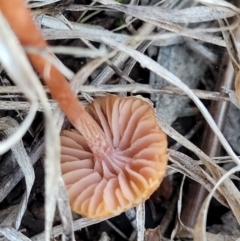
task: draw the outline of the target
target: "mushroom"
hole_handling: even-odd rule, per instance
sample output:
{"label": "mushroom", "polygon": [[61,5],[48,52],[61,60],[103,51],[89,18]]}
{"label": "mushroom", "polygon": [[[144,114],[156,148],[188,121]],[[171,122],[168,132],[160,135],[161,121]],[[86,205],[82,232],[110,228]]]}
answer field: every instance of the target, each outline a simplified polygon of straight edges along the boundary
{"label": "mushroom", "polygon": [[[61,132],[61,167],[64,181],[66,185],[70,204],[73,211],[86,217],[91,218],[99,218],[117,215],[139,204],[149,198],[152,193],[158,188],[164,176],[167,164],[168,155],[167,152],[167,139],[165,134],[159,127],[156,121],[154,109],[149,103],[142,98],[134,97],[121,97],[114,95],[110,95],[93,101],[86,109],[85,125],[88,131],[83,130],[81,135],[77,130],[65,130]],[[100,128],[91,127],[91,123],[95,121]],[[87,118],[89,118],[89,126],[87,123]]]}

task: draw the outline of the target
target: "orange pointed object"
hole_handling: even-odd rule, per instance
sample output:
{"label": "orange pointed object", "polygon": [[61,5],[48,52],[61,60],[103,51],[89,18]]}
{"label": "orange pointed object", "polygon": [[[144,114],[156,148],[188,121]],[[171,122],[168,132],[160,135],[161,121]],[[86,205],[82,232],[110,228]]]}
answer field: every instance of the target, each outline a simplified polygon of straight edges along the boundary
{"label": "orange pointed object", "polygon": [[[61,133],[61,165],[63,177],[66,185],[72,210],[88,218],[99,218],[117,215],[139,204],[149,198],[152,193],[158,188],[164,176],[167,164],[167,140],[166,136],[157,124],[153,107],[141,98],[133,97],[122,98],[114,95],[110,95],[96,100],[85,109],[91,115],[103,132],[99,134],[95,131],[90,134],[96,137],[88,140],[75,130],[66,130]],[[105,140],[101,141],[103,135]]]}

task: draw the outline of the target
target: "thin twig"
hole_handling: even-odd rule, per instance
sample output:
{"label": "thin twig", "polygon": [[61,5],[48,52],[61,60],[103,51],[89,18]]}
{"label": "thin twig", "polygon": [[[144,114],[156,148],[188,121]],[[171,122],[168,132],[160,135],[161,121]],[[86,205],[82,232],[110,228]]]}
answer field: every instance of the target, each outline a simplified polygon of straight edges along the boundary
{"label": "thin twig", "polygon": [[[163,94],[176,95],[187,96],[187,94],[179,88],[177,87],[167,86],[163,87],[159,85],[155,85],[139,84],[135,83],[137,84],[119,85],[83,85],[79,87],[79,91],[81,92],[92,93],[103,93],[107,92],[118,93],[124,92],[139,93],[156,93]],[[209,91],[200,90],[196,89],[192,89],[192,91],[195,95],[201,99],[211,100],[220,101],[218,100],[230,101],[229,95],[226,93],[215,92]],[[0,86],[0,94],[17,93],[21,93],[21,89],[17,86]],[[45,86],[44,90],[48,93],[49,93],[49,89]]]}

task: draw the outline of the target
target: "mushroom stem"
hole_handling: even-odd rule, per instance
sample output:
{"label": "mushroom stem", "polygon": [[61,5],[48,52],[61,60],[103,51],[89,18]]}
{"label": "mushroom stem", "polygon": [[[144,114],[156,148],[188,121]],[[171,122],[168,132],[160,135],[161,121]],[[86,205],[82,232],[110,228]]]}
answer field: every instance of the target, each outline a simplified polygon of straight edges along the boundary
{"label": "mushroom stem", "polygon": [[[88,114],[83,106],[79,101],[74,93],[71,89],[67,80],[58,69],[47,60],[47,57],[54,57],[53,53],[49,52],[43,57],[37,54],[29,53],[28,56],[31,62],[49,88],[52,96],[57,102],[72,124],[86,139],[93,152],[94,152],[94,145],[100,146],[102,150],[106,149],[108,145],[104,134],[102,130],[93,118]],[[14,31],[22,45],[46,49],[48,45],[33,21],[30,10],[25,5],[23,0],[9,0],[7,1],[0,1],[0,9]],[[18,10],[13,12],[12,6]]]}

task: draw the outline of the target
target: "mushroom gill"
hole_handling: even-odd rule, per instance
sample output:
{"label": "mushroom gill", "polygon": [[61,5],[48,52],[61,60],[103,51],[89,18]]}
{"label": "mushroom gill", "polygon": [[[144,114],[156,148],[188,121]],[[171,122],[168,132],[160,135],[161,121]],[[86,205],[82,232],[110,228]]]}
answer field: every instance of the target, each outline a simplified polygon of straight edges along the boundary
{"label": "mushroom gill", "polygon": [[104,145],[102,143],[98,133],[94,133],[96,142],[91,142],[75,130],[64,130],[61,134],[61,165],[63,177],[66,185],[72,210],[86,217],[95,218],[106,217],[119,214],[135,206],[149,198],[152,193],[158,188],[164,176],[168,159],[167,150],[167,140],[166,136],[157,124],[153,107],[141,98],[133,97],[122,98],[114,95],[110,95],[96,100],[85,109],[101,128],[105,136]]}

